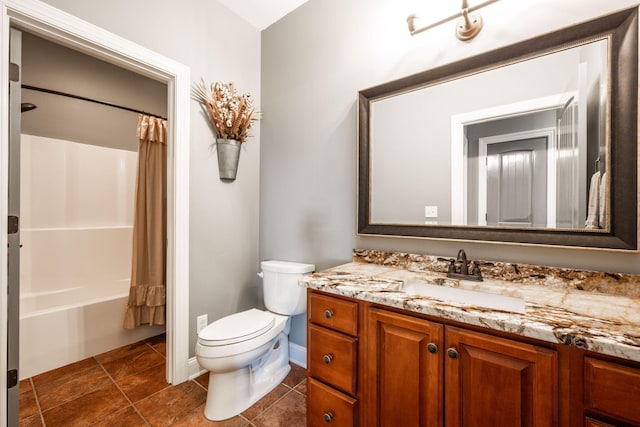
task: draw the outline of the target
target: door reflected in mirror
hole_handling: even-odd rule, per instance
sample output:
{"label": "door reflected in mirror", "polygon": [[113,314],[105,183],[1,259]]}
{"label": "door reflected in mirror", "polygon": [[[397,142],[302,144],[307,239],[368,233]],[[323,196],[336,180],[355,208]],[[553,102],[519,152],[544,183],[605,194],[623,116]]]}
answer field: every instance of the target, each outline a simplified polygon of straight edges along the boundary
{"label": "door reflected in mirror", "polygon": [[370,224],[451,225],[525,228],[608,230],[609,194],[607,175],[610,146],[608,135],[610,103],[610,38],[605,36],[599,38],[460,77],[431,83],[427,86],[370,101]]}

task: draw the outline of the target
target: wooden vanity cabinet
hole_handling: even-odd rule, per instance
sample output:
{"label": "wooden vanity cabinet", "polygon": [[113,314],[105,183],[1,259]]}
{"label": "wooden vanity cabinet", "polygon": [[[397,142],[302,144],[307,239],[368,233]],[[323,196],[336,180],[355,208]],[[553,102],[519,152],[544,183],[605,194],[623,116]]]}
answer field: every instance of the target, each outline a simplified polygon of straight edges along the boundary
{"label": "wooden vanity cabinet", "polygon": [[442,355],[444,339],[444,329],[443,325],[373,307],[368,309],[367,318],[366,356],[367,364],[364,385],[366,392],[365,402],[366,408],[364,426],[442,426],[443,416],[443,370]]}
{"label": "wooden vanity cabinet", "polygon": [[307,355],[308,379],[307,402],[307,426],[315,426],[335,425],[349,427],[358,425],[359,406],[358,401],[358,366],[359,302],[308,291],[307,326],[308,348]]}
{"label": "wooden vanity cabinet", "polygon": [[521,342],[455,327],[447,326],[445,330],[445,352],[444,356],[445,376],[445,425],[450,427],[479,425],[509,427],[530,426],[554,426],[558,424],[558,363],[556,351]]}
{"label": "wooden vanity cabinet", "polygon": [[308,373],[307,418],[309,426],[445,426],[449,427],[486,426],[640,427],[640,364],[571,347],[532,344],[533,340],[500,333],[487,332],[448,321],[427,320],[412,313],[313,290],[308,291]]}
{"label": "wooden vanity cabinet", "polygon": [[417,426],[550,426],[557,425],[557,356],[555,351],[519,342],[441,324],[373,307],[368,310],[366,349],[367,370],[366,425],[383,427],[396,425]]}
{"label": "wooden vanity cabinet", "polygon": [[585,425],[590,426],[627,425],[640,426],[640,369],[587,356],[584,360],[584,409],[586,414]]}

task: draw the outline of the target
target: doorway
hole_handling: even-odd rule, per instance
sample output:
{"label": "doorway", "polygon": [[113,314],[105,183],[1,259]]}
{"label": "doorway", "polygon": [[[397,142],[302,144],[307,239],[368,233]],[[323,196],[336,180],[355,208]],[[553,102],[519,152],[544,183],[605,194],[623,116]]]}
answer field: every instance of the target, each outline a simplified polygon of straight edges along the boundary
{"label": "doorway", "polygon": [[[23,1],[13,1],[9,4],[2,1],[0,28],[3,52],[8,52],[10,25],[95,57],[165,83],[168,87],[169,148],[168,152],[167,293],[167,379],[172,385],[185,381],[189,375],[188,340],[188,267],[189,251],[188,238],[189,194],[189,113],[190,72],[187,67],[72,16],[64,14],[46,4]],[[6,173],[9,163],[8,151],[9,139],[9,102],[0,103],[0,170],[4,171],[0,179],[0,216],[8,218],[8,182]],[[8,383],[6,375],[0,375],[0,419],[8,420]],[[0,312],[0,350],[4,355],[8,349],[8,312],[3,308]],[[3,219],[0,223],[0,265],[7,265],[8,223]],[[8,278],[3,266],[3,273],[0,277],[0,306],[7,307]],[[3,81],[10,81],[10,68],[8,57],[3,56],[0,71]],[[9,93],[8,85],[1,85],[0,99],[8,100]],[[0,367],[7,371],[6,358],[1,358]]]}
{"label": "doorway", "polygon": [[[480,176],[484,175],[484,179],[479,178],[479,207],[478,218],[486,221],[479,221],[480,225],[498,226],[543,227],[547,225],[548,184],[547,175],[547,160],[548,140],[544,137],[498,142],[488,144],[481,139],[481,156],[479,160],[480,168]],[[551,203],[556,198],[548,198]]]}
{"label": "doorway", "polygon": [[[19,161],[20,176],[10,175],[10,188],[19,189],[20,217],[19,328],[19,381],[162,333],[166,326],[143,326],[127,330],[122,328],[131,282],[134,208],[138,147],[136,132],[139,111],[166,117],[167,85],[22,31],[12,29],[12,43],[22,41],[19,85],[22,105],[30,107],[20,115],[19,159],[10,163],[10,173]],[[10,281],[10,292],[15,288]],[[15,254],[10,250],[9,259]]]}

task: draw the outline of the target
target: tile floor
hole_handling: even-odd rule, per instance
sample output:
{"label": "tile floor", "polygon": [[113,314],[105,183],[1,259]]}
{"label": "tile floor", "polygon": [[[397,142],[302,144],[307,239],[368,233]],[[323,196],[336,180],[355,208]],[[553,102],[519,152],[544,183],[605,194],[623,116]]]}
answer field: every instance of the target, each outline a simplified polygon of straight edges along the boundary
{"label": "tile floor", "polygon": [[121,426],[125,427],[142,426],[266,426],[273,427],[282,426],[293,427],[306,425],[306,370],[292,363],[292,371],[281,384],[250,408],[234,418],[219,422],[208,421],[204,416],[204,406],[208,381],[208,373],[174,387],[165,382],[165,335],[156,337],[95,356],[76,363],[20,381],[20,416],[19,426]]}

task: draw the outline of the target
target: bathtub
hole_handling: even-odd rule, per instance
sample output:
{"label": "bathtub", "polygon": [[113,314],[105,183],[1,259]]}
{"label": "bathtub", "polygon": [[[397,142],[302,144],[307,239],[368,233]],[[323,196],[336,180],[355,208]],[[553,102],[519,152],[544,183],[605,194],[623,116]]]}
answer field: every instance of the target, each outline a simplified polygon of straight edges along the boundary
{"label": "bathtub", "polygon": [[21,271],[19,377],[24,379],[164,332],[164,326],[142,326],[129,331],[122,327],[128,297],[132,226],[106,227],[35,229],[21,230],[23,246],[21,254]]}
{"label": "bathtub", "polygon": [[20,317],[20,379],[25,378],[117,348],[163,332],[164,326],[142,327],[125,331],[122,326],[126,308],[131,268],[132,231],[137,163],[137,153],[128,151],[24,134],[21,138],[21,190]]}

